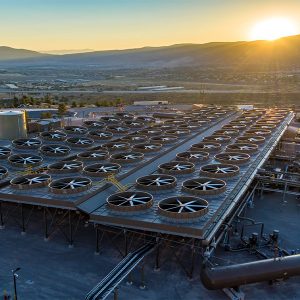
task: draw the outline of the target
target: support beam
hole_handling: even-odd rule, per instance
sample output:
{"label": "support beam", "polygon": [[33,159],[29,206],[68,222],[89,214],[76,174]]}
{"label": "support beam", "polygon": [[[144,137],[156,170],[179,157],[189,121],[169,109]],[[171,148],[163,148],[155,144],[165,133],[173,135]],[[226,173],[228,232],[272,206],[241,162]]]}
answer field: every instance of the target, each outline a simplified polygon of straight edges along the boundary
{"label": "support beam", "polygon": [[191,250],[191,265],[189,279],[192,280],[193,278],[194,269],[195,259],[195,240],[194,238],[192,243]]}
{"label": "support beam", "polygon": [[69,225],[68,223],[69,227],[69,248],[73,248],[74,247],[73,234],[73,220],[72,211],[69,211]]}
{"label": "support beam", "polygon": [[43,211],[44,217],[44,240],[47,241],[48,241],[49,237],[48,226],[47,208],[44,207]]}
{"label": "support beam", "polygon": [[156,272],[160,271],[160,244],[158,239],[156,249],[155,261],[155,264],[154,271],[158,271]]}
{"label": "support beam", "polygon": [[4,229],[5,228],[4,219],[2,207],[3,204],[0,200],[0,229]]}
{"label": "support beam", "polygon": [[22,228],[21,234],[23,235],[27,234],[26,233],[25,218],[24,207],[23,203],[22,205],[21,203],[21,230]]}

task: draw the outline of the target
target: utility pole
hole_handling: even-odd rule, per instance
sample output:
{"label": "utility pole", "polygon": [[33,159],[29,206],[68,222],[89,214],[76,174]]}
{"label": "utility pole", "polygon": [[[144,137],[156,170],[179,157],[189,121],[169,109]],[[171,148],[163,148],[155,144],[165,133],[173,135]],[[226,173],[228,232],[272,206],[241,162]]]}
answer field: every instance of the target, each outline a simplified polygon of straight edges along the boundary
{"label": "utility pole", "polygon": [[14,270],[12,270],[13,276],[14,292],[14,300],[17,300],[17,294],[16,279],[18,278],[18,274],[15,272],[18,272],[21,268],[19,267]]}

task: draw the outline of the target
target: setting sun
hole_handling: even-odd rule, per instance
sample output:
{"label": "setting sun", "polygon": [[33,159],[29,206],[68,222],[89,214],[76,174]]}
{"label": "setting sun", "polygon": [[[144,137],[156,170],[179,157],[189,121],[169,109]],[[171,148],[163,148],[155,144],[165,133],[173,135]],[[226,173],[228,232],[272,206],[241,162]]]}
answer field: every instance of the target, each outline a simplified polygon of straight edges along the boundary
{"label": "setting sun", "polygon": [[284,18],[274,18],[266,20],[265,20],[256,24],[253,28],[251,32],[251,37],[249,37],[253,40],[274,40],[285,36],[289,36],[297,34],[296,28],[292,21],[289,20]]}

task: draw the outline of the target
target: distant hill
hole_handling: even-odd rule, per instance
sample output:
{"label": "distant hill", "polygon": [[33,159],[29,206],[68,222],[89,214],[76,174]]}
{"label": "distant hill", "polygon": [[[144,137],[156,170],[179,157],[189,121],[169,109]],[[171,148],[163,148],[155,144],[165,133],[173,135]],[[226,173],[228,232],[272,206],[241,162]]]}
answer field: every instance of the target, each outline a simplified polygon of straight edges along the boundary
{"label": "distant hill", "polygon": [[217,42],[201,44],[182,44],[160,47],[149,47],[125,50],[97,51],[85,53],[59,55],[47,55],[32,51],[4,47],[0,47],[0,61],[10,60],[10,63],[19,63],[49,65],[97,65],[108,68],[133,68],[156,67],[173,67],[215,65],[267,65],[268,67],[289,66],[300,66],[300,35],[296,35],[279,39],[274,41],[255,41],[247,42],[243,41],[233,42]]}
{"label": "distant hill", "polygon": [[0,46],[0,61],[17,60],[29,59],[36,58],[46,57],[50,55],[47,54],[44,54],[34,51],[23,49],[17,49],[9,47],[4,46]]}

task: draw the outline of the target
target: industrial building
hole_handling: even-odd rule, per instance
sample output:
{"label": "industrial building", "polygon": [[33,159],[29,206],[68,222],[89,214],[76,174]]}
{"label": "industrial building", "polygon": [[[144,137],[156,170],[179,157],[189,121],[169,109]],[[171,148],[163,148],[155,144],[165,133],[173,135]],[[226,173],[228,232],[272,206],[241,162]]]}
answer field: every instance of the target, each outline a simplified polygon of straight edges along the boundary
{"label": "industrial building", "polygon": [[[0,113],[0,224],[3,229],[12,209],[19,212],[18,222],[22,232],[26,232],[32,211],[37,211],[42,221],[45,240],[49,238],[59,226],[71,248],[76,241],[76,231],[79,225],[92,224],[95,229],[95,252],[99,252],[102,238],[107,230],[124,237],[124,258],[116,268],[86,295],[86,299],[105,299],[112,292],[117,291],[117,287],[148,254],[155,253],[155,268],[160,269],[160,254],[163,248],[181,243],[188,248],[191,261],[187,273],[192,278],[196,255],[200,255],[202,260],[201,283],[209,289],[223,289],[231,299],[242,299],[238,287],[245,284],[299,275],[300,256],[283,252],[280,265],[274,262],[279,259],[276,233],[267,241],[274,246],[275,258],[261,260],[253,259],[253,263],[219,267],[214,264],[212,257],[218,245],[228,234],[235,219],[251,201],[255,193],[275,190],[300,197],[298,172],[266,169],[265,165],[272,158],[286,160],[282,138],[295,116],[292,110],[280,108],[263,108],[244,111],[231,107],[196,105],[191,110],[172,113],[159,112],[147,114],[121,112],[84,120],[82,126],[69,125],[61,128],[28,135],[23,112]],[[255,234],[243,241],[245,249],[255,250],[260,237]],[[134,249],[129,248],[133,239]],[[246,275],[240,277],[239,271]]]}

